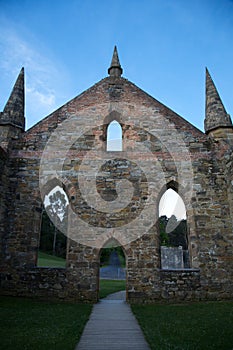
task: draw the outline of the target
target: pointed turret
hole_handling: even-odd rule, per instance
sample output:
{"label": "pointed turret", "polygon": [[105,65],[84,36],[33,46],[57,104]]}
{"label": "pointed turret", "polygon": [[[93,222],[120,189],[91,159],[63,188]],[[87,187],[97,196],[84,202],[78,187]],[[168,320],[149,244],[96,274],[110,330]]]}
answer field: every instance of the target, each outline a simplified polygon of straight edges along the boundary
{"label": "pointed turret", "polygon": [[208,133],[212,130],[222,128],[231,128],[232,124],[230,116],[226,111],[218,92],[212,79],[209,73],[207,67],[206,70],[206,102],[205,119],[204,124],[205,128],[205,132]]}
{"label": "pointed turret", "polygon": [[10,96],[1,115],[0,122],[1,125],[8,124],[20,128],[24,130],[25,128],[24,106],[24,68],[22,68],[19,74],[17,79]]}
{"label": "pointed turret", "polygon": [[123,70],[120,64],[119,58],[118,55],[117,48],[115,45],[112,58],[111,65],[108,70],[108,74],[113,77],[121,77]]}

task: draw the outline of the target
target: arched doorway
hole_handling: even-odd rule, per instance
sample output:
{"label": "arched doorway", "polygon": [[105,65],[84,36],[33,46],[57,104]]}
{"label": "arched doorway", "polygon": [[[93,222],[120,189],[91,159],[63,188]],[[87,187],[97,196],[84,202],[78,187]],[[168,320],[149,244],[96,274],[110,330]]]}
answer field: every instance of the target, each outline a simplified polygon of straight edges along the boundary
{"label": "arched doorway", "polygon": [[101,249],[99,255],[99,286],[98,291],[99,293],[98,298],[100,299],[105,298],[118,299],[127,300],[127,257],[124,248],[120,246],[118,242],[114,240],[109,240]]}

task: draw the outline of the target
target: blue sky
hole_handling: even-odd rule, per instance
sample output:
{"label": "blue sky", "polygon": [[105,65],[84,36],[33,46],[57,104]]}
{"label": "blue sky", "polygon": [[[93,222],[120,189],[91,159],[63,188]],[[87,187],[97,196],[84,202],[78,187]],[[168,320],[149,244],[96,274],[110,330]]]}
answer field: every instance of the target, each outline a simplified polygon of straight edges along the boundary
{"label": "blue sky", "polygon": [[117,45],[124,76],[202,130],[205,105],[205,67],[207,65],[229,114],[233,115],[233,0],[120,0],[116,1],[76,0],[0,0],[0,110],[3,109],[21,67],[25,66],[26,82],[26,107],[27,127],[31,126],[62,105],[106,76],[110,63],[114,45]]}

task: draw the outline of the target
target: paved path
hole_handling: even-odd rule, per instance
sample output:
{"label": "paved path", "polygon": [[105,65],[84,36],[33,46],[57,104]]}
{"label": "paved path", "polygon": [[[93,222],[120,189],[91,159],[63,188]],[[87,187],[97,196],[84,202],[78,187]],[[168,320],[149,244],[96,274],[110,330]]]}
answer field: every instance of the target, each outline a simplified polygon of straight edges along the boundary
{"label": "paved path", "polygon": [[110,295],[106,298],[102,300],[94,306],[89,320],[86,325],[80,341],[74,350],[147,350],[151,350],[145,340],[142,332],[129,306],[125,301],[125,292],[119,292]]}

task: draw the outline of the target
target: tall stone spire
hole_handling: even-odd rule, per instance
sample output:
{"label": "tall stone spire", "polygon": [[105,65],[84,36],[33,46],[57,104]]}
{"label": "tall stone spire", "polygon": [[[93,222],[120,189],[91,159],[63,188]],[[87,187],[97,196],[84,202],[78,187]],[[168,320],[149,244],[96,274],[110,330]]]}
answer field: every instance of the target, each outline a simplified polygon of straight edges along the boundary
{"label": "tall stone spire", "polygon": [[205,118],[204,125],[206,134],[207,133],[212,130],[214,129],[221,128],[232,127],[232,124],[230,116],[226,111],[218,92],[212,79],[207,68],[206,69],[206,101]]}
{"label": "tall stone spire", "polygon": [[10,124],[14,126],[18,127],[24,130],[25,128],[24,106],[24,68],[22,68],[20,72],[13,88],[10,96],[6,104],[0,119],[0,124]]}
{"label": "tall stone spire", "polygon": [[123,71],[122,67],[121,67],[118,55],[117,48],[115,45],[112,58],[111,65],[108,70],[108,74],[113,77],[120,77],[122,75]]}

